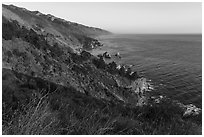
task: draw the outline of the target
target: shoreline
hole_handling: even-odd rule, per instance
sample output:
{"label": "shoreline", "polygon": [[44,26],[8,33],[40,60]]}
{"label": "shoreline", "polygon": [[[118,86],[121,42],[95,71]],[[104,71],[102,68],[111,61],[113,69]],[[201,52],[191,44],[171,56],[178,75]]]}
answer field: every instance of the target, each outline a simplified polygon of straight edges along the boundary
{"label": "shoreline", "polygon": [[[174,104],[179,106],[183,111],[183,116],[187,116],[192,115],[192,116],[199,115],[201,113],[202,109],[198,107],[197,107],[193,104],[189,103],[185,105],[177,100],[173,100],[169,98],[166,98],[165,95],[162,95],[161,94],[154,96],[154,95],[151,97],[150,98],[154,99],[155,102],[158,103],[162,102],[163,99],[168,99],[172,100],[172,101]],[[157,85],[152,85],[152,80],[150,79],[147,80],[146,76],[145,78],[145,84],[143,84],[148,86],[145,87],[144,85],[145,89],[144,87],[145,92],[150,92],[154,91],[154,93],[156,89],[153,87]],[[103,44],[103,50],[101,50],[101,47],[98,47],[94,49],[92,49],[90,53],[94,55],[95,56],[97,56],[97,54],[101,54],[107,51],[107,47],[104,47],[104,45],[107,46],[107,43]],[[104,59],[107,65],[108,64],[112,62],[115,62],[116,61],[116,64],[119,65],[124,65],[124,66],[128,64],[118,64],[116,60],[114,58],[112,60],[112,58],[114,54],[114,52],[118,53],[116,52],[118,51],[116,51],[113,52],[108,53],[110,52],[107,53],[110,54],[112,56],[111,59]],[[102,42],[102,41],[99,36],[97,40],[100,42]],[[109,38],[109,36],[115,36],[113,35],[106,35],[105,37]],[[97,50],[97,52],[93,51],[96,50]],[[142,78],[144,78],[143,75]],[[104,37],[103,35],[102,37]],[[147,81],[149,82],[146,82]]]}
{"label": "shoreline", "polygon": [[[155,82],[157,78],[153,67],[150,67],[153,73],[154,78],[141,72],[141,66],[147,67],[156,61],[151,59],[150,54],[145,54],[145,46],[154,45],[153,41],[142,41],[143,45],[140,45],[130,39],[125,40],[120,36],[120,41],[115,40],[112,38],[119,38],[115,34],[107,35],[101,35],[99,40],[92,35],[98,36],[101,34],[109,34],[108,31],[91,27],[84,26],[73,22],[66,21],[49,14],[45,15],[37,11],[30,11],[14,6],[9,6],[3,5],[2,28],[2,101],[2,134],[59,134],[64,135],[77,134],[81,135],[92,134],[114,135],[125,134],[132,135],[149,134],[202,134],[201,130],[202,126],[202,110],[196,107],[193,103],[185,105],[178,101],[157,90]],[[158,49],[156,44],[146,51],[162,54],[163,50]],[[105,50],[100,54],[93,55],[88,51],[93,50]],[[20,20],[15,20],[17,16],[22,19]],[[187,96],[180,94],[184,99]],[[132,42],[134,48],[130,48]],[[137,37],[137,41],[142,37]],[[158,95],[153,93],[158,91]],[[171,51],[172,54],[178,53]],[[130,56],[129,60],[125,57]],[[174,89],[170,87],[164,87],[167,88]]]}

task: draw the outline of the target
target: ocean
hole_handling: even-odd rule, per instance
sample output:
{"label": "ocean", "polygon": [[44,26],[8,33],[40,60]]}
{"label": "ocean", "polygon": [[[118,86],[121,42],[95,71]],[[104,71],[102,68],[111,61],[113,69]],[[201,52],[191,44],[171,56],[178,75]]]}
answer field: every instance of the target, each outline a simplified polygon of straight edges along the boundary
{"label": "ocean", "polygon": [[115,61],[119,64],[124,64],[133,65],[132,70],[137,71],[141,75],[148,79],[148,80],[154,87],[150,94],[166,96],[172,99],[177,100],[185,104],[193,104],[198,107],[202,108],[202,35],[165,35],[134,34],[136,35],[131,34],[129,35],[108,35],[99,37],[100,42],[104,44],[104,46],[100,48],[93,50],[92,53],[96,55],[102,53],[106,51],[112,55],[119,52],[122,57],[121,60],[115,57],[110,60],[107,60],[107,62]]}

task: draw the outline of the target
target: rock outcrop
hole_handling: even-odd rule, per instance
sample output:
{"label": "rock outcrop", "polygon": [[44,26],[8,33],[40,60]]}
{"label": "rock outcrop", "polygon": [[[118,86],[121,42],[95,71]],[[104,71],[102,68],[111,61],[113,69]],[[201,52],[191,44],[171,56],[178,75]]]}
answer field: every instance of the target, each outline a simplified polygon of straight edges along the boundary
{"label": "rock outcrop", "polygon": [[104,52],[106,53],[103,53],[103,57],[106,58],[110,59],[111,57],[110,53],[109,55],[108,52]]}
{"label": "rock outcrop", "polygon": [[120,53],[118,51],[115,55],[115,57],[121,58]]}
{"label": "rock outcrop", "polygon": [[185,105],[177,100],[172,100],[169,98],[165,96],[159,95],[161,96],[154,97],[156,96],[149,97],[154,100],[152,101],[157,104],[161,104],[167,101],[167,100],[170,101],[171,101],[171,105],[177,106],[181,111],[183,117],[188,117],[200,115],[202,112],[201,108],[199,108],[192,104],[189,104]]}

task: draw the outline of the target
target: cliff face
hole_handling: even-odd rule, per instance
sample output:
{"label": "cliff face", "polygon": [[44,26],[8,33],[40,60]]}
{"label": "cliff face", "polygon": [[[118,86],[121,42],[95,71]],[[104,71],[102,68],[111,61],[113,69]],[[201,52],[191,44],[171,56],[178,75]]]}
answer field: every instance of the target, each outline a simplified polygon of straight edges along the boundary
{"label": "cliff face", "polygon": [[[94,134],[95,132],[84,132],[86,127],[81,125],[73,126],[75,128],[68,131],[63,129],[70,127],[70,123],[74,120],[82,121],[87,118],[81,114],[81,110],[85,111],[96,117],[89,123],[97,123],[100,117],[100,124],[105,125],[96,130],[101,134],[116,134],[127,128],[130,134],[141,134],[136,130],[132,128],[139,125],[139,128],[142,130],[144,126],[149,124],[155,117],[145,123],[145,117],[151,117],[152,113],[158,112],[151,107],[153,106],[147,106],[151,109],[137,107],[147,105],[148,99],[144,92],[148,87],[145,79],[141,78],[137,75],[131,76],[132,72],[126,71],[122,66],[119,70],[117,66],[113,61],[107,65],[103,59],[92,55],[83,49],[89,50],[102,45],[94,36],[110,34],[110,32],[101,29],[89,27],[75,23],[70,22],[50,15],[45,15],[37,11],[31,11],[11,5],[3,5],[2,10],[2,58],[3,74],[2,81],[3,109],[4,117],[3,115],[4,126],[9,127],[9,133],[14,135],[13,131],[19,130],[10,128],[8,124],[16,111],[20,111],[20,115],[26,113],[25,109],[25,105],[36,99],[40,99],[46,95],[52,113],[56,114],[55,118],[60,120],[56,128],[61,130],[56,134]],[[105,131],[101,132],[101,128],[105,130],[108,122],[112,122],[110,126],[111,131]],[[159,112],[165,117],[168,116],[165,109]],[[72,115],[70,111],[73,111],[75,118],[69,119]],[[92,125],[94,128],[99,125]],[[78,131],[79,127],[83,128]],[[152,132],[156,131],[152,128]]]}

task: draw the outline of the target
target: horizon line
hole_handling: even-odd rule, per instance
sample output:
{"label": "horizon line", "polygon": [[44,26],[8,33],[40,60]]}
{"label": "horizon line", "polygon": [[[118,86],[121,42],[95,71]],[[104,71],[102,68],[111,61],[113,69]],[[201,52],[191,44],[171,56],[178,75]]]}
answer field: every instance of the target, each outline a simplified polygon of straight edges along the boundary
{"label": "horizon line", "polygon": [[[149,34],[156,35],[202,35],[202,33],[118,33],[111,32],[110,36],[112,33],[112,35],[116,34],[114,35],[126,35],[135,34],[139,34],[143,35],[144,34],[144,35],[148,34],[149,36]],[[108,31],[108,30],[107,29],[107,31]]]}

